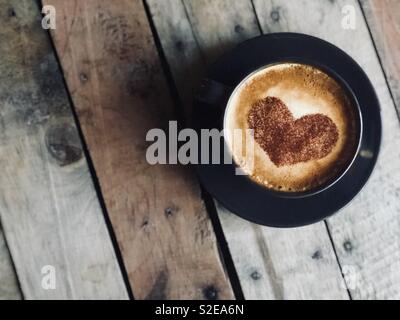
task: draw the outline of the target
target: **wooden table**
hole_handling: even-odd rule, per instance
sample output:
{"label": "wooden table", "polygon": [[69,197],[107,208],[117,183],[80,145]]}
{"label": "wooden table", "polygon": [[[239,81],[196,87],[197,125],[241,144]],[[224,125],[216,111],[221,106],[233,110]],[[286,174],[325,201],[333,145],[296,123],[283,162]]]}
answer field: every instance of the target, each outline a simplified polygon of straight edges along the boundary
{"label": "wooden table", "polygon": [[[49,32],[41,27],[41,4],[33,0],[0,0],[0,214],[2,226],[0,233],[0,299],[217,299],[400,299],[400,126],[396,108],[400,112],[400,0],[304,0],[298,1],[276,0],[114,0],[43,0],[43,4],[56,7],[56,29]],[[383,143],[377,166],[366,187],[341,213],[323,222],[297,229],[281,230],[254,225],[231,214],[202,191],[190,168],[176,165],[152,166],[145,161],[146,148],[145,135],[150,128],[163,127],[171,118],[190,123],[192,95],[207,65],[218,56],[241,41],[265,33],[281,31],[307,33],[330,41],[350,54],[368,74],[380,98],[383,126]],[[45,281],[50,274],[55,275],[55,288]]]}

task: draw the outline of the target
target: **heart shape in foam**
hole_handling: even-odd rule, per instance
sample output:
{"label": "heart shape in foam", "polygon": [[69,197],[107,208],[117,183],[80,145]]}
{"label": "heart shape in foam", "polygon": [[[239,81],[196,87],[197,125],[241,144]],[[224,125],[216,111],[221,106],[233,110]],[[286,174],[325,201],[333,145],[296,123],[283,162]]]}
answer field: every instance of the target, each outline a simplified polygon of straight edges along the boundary
{"label": "heart shape in foam", "polygon": [[254,129],[254,139],[268,155],[273,163],[279,167],[323,158],[329,154],[337,143],[339,136],[338,130],[335,124],[327,115],[317,114],[306,115],[296,120],[283,101],[275,97],[267,97],[258,101],[253,105],[249,112],[247,120],[250,129]]}

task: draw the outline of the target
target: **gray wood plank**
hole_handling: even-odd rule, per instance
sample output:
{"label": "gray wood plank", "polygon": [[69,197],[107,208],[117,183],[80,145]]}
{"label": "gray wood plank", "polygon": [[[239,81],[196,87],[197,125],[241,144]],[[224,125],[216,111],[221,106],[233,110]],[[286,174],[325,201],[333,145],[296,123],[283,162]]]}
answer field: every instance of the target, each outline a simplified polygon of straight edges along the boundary
{"label": "gray wood plank", "polygon": [[400,1],[396,0],[360,0],[364,12],[380,58],[394,99],[399,115],[400,113],[400,65],[399,61],[400,51]]}
{"label": "gray wood plank", "polygon": [[2,229],[0,225],[0,300],[18,300],[22,298],[21,293],[19,289],[16,274],[14,270],[8,248],[5,241]]}
{"label": "gray wood plank", "polygon": [[[380,100],[383,126],[382,148],[375,171],[363,191],[339,214],[329,219],[328,223],[341,265],[346,275],[346,282],[354,299],[395,299],[400,297],[400,203],[399,199],[400,189],[400,130],[395,108],[388,89],[362,13],[358,1],[342,0],[329,1],[309,0],[293,1],[275,0],[271,1],[255,0],[254,5],[264,32],[294,31],[310,34],[327,40],[349,53],[364,69],[372,81]],[[356,29],[347,29],[342,27],[342,20],[348,12],[355,12]]]}
{"label": "gray wood plank", "polygon": [[[0,0],[0,116],[0,213],[5,235],[13,258],[24,297],[28,299],[106,299],[127,298],[127,293],[109,236],[76,128],[57,62],[45,31],[41,27],[40,12],[35,1],[25,0]],[[49,264],[55,268],[56,288],[48,290],[42,287],[43,276],[41,268]]]}
{"label": "gray wood plank", "polygon": [[[348,297],[329,237],[324,223],[293,230],[283,230],[263,227],[244,221],[217,204],[217,211],[229,246],[245,297],[251,299],[347,299]],[[260,34],[251,1],[205,0],[187,1],[173,0],[165,1],[147,0],[165,54],[170,67],[181,98],[184,102],[187,115],[190,116],[190,108],[193,91],[205,67],[219,55],[243,40]]]}

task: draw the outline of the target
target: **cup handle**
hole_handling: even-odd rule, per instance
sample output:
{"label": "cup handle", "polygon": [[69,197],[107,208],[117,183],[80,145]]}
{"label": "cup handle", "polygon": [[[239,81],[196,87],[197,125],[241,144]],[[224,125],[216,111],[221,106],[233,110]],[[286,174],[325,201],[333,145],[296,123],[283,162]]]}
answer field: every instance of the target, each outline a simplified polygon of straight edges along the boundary
{"label": "cup handle", "polygon": [[231,94],[233,90],[233,88],[222,83],[208,78],[204,78],[201,83],[200,88],[196,96],[197,101],[213,106],[218,107],[224,107],[228,101]]}

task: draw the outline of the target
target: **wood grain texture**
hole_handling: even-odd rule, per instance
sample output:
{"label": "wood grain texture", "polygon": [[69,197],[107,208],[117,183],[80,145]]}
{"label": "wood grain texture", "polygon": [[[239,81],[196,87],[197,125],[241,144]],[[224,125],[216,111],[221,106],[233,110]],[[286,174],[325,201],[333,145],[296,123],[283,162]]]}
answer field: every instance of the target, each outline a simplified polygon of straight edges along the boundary
{"label": "wood grain texture", "polygon": [[18,286],[18,282],[12,263],[8,248],[5,241],[2,228],[0,226],[0,300],[21,300],[21,293]]}
{"label": "wood grain texture", "polygon": [[77,1],[47,0],[43,3],[55,5],[59,16],[58,28],[52,33],[67,81],[98,176],[106,204],[124,260],[135,298],[142,299],[218,299],[234,298],[220,258],[212,226],[200,196],[200,190],[191,172],[186,168],[175,165],[149,165],[145,156],[147,145],[145,139],[146,133],[153,128],[167,128],[169,119],[173,119],[173,107],[142,1],[121,0],[117,2],[98,0]]}
{"label": "wood grain texture", "polygon": [[361,4],[363,9],[379,55],[393,96],[395,100],[395,104],[399,114],[400,112],[400,35],[400,1],[396,0],[361,0]]}
{"label": "wood grain texture", "polygon": [[[367,73],[375,88],[381,104],[383,131],[382,147],[376,168],[365,188],[341,213],[329,219],[328,224],[342,268],[347,275],[346,282],[354,299],[395,299],[400,297],[400,203],[399,199],[400,193],[400,156],[400,128],[394,105],[391,97],[358,2],[347,0],[323,1],[315,0],[289,1],[279,0],[269,1],[255,0],[254,4],[262,27],[266,32],[292,31],[310,34],[327,40],[343,49],[355,59]],[[356,23],[356,29],[346,29],[342,27],[342,20],[350,10],[342,9],[347,5],[352,6]]]}
{"label": "wood grain texture", "polygon": [[[24,297],[30,299],[127,299],[127,293],[114,252],[82,149],[59,69],[45,30],[41,28],[41,15],[35,1],[28,0],[0,0],[0,110],[0,215],[6,237],[16,269]],[[51,265],[55,268],[56,286],[54,290],[42,289],[42,266]]]}
{"label": "wood grain texture", "polygon": [[[347,299],[348,297],[337,262],[324,223],[292,230],[283,230],[263,227],[249,223],[232,214],[216,203],[218,213],[229,248],[231,252],[244,294],[247,299]],[[193,88],[189,87],[197,82],[207,64],[211,62],[219,55],[245,39],[259,35],[260,30],[250,1],[206,0],[187,1],[173,0],[165,1],[147,0],[165,54],[174,77],[180,96],[184,102],[186,111],[190,110]]]}

